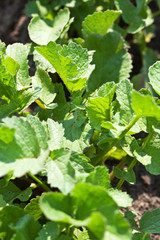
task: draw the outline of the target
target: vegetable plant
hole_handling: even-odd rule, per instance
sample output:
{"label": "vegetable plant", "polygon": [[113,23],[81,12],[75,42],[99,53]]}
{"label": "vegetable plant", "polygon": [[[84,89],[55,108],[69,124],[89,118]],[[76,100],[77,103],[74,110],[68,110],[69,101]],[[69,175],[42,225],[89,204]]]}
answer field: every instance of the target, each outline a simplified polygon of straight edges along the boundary
{"label": "vegetable plant", "polygon": [[[160,163],[159,159],[160,145],[160,104],[158,96],[160,95],[160,65],[155,52],[150,61],[150,66],[144,60],[152,54],[154,50],[148,50],[146,43],[147,30],[153,22],[154,16],[149,7],[149,1],[138,0],[135,5],[130,0],[100,1],[30,1],[26,7],[26,13],[32,18],[27,29],[32,43],[25,44],[17,43],[7,46],[0,41],[0,178],[0,238],[6,240],[26,239],[31,240],[59,239],[67,240],[71,239],[86,240],[90,239],[129,240],[146,240],[151,239],[149,233],[160,233],[160,210],[147,211],[142,217],[138,225],[135,220],[136,214],[126,209],[132,202],[132,198],[125,192],[120,190],[125,180],[130,184],[136,184],[134,169],[139,164],[144,165],[147,171],[154,175],[160,174]],[[133,66],[127,38],[127,34],[132,34],[133,39],[139,42],[144,63],[141,74],[148,70],[144,84],[149,87],[137,89],[138,76],[134,76],[131,82],[130,76]],[[28,60],[28,56],[32,56],[35,66],[34,76],[30,74]],[[109,172],[108,161],[112,161],[117,164]],[[145,138],[136,138],[136,133],[146,132]],[[118,178],[116,188],[111,184],[114,178]],[[122,18],[127,26],[125,30],[121,25]],[[128,7],[131,13],[128,16]]]}

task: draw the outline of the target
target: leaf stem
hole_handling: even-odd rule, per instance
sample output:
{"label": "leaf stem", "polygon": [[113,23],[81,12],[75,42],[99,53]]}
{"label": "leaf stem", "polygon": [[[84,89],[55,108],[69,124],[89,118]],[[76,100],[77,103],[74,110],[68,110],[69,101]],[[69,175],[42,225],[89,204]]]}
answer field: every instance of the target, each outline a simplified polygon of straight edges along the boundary
{"label": "leaf stem", "polygon": [[[116,167],[120,169],[125,165],[127,161],[126,162],[126,158],[123,158]],[[112,181],[114,179],[115,175],[113,169],[110,174],[110,181]]]}
{"label": "leaf stem", "polygon": [[36,182],[45,190],[48,192],[52,190],[45,184],[45,183],[35,176],[33,175],[29,172],[27,173],[29,177],[30,177]]}
{"label": "leaf stem", "polygon": [[157,11],[152,14],[152,17],[156,17],[156,16],[160,15],[160,10]]}
{"label": "leaf stem", "polygon": [[44,105],[40,100],[37,100],[35,101],[40,108],[44,110],[46,109]]}

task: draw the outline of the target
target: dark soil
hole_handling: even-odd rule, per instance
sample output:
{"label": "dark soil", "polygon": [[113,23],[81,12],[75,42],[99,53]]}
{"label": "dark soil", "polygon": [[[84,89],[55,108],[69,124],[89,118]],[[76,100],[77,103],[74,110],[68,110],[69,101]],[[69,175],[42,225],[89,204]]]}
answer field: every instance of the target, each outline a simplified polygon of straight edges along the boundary
{"label": "dark soil", "polygon": [[[8,45],[16,42],[25,43],[30,42],[30,40],[27,31],[27,27],[30,20],[25,14],[24,11],[25,5],[29,0],[0,0],[0,39]],[[131,196],[134,200],[132,206],[128,209],[137,213],[137,224],[141,217],[146,211],[150,211],[156,208],[160,208],[160,176],[154,176],[149,174],[141,164],[135,171],[136,173],[136,185],[130,185],[126,183],[122,189],[127,191]],[[151,47],[156,50],[160,52],[160,17],[156,17],[155,23],[156,27],[156,33],[155,37],[149,45]],[[157,235],[152,233],[151,238],[154,240],[160,240],[160,234]],[[136,52],[133,47],[132,55],[136,58]]]}

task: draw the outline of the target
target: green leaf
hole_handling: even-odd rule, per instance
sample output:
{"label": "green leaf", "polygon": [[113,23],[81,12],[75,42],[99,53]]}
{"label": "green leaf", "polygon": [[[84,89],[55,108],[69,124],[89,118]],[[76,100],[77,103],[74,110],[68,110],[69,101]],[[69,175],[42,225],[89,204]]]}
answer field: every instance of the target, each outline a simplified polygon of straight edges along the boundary
{"label": "green leaf", "polygon": [[15,233],[13,235],[12,240],[24,239],[27,240],[35,240],[36,235],[37,236],[40,229],[40,225],[39,223],[35,221],[33,217],[28,215],[24,215],[26,216],[21,217],[17,223],[16,224],[12,223],[11,222],[10,227]]}
{"label": "green leaf", "polygon": [[82,25],[82,32],[85,38],[88,35],[95,33],[102,35],[102,36],[106,34],[108,30],[119,16],[121,13],[121,11],[118,11],[108,10],[104,12],[96,12],[91,15],[87,16],[83,22]]}
{"label": "green leaf", "polygon": [[46,19],[42,19],[38,16],[33,17],[28,27],[29,37],[30,35],[31,40],[37,44],[41,45],[45,45],[49,43],[51,41],[56,41],[60,36],[66,24],[68,23],[70,15],[69,10],[66,8],[62,9],[64,10],[60,10],[56,17],[55,17],[53,21]]}
{"label": "green leaf", "polygon": [[58,240],[57,236],[59,235],[60,231],[59,225],[57,223],[53,222],[48,222],[47,224],[43,225],[43,226],[40,232],[39,231],[39,236],[35,239],[38,240],[56,240],[56,239]]}
{"label": "green leaf", "polygon": [[119,191],[121,190],[113,189],[114,188],[110,189],[109,188],[108,192],[111,197],[112,197],[119,207],[123,207],[125,208],[132,205],[132,203],[133,199],[125,192]]}
{"label": "green leaf", "polygon": [[39,54],[35,49],[33,53],[33,58],[37,68],[39,67],[40,68],[48,72],[54,73],[56,72],[54,68],[53,67],[50,62],[49,62],[40,54]]}
{"label": "green leaf", "polygon": [[[105,92],[105,96],[102,95],[103,97],[99,96],[98,96],[94,98],[90,98],[88,99],[88,103],[86,107],[87,112],[90,122],[91,126],[97,130],[100,131],[102,123],[110,120],[110,107],[112,100],[114,96],[115,88],[116,86],[112,83],[108,83],[104,86],[106,86],[106,91],[108,86],[108,91]],[[97,95],[100,95],[102,94],[100,90]]]}
{"label": "green leaf", "polygon": [[52,103],[55,98],[56,94],[55,91],[54,86],[51,79],[48,74],[48,73],[43,70],[44,69],[38,68],[36,72],[34,78],[33,76],[32,81],[33,87],[38,87],[42,89],[40,95],[40,99],[47,105],[51,103]]}
{"label": "green leaf", "polygon": [[12,76],[15,76],[20,66],[17,62],[10,57],[7,57],[3,62],[3,63],[5,66],[7,71],[11,73]]}
{"label": "green leaf", "polygon": [[52,193],[54,192],[50,193],[47,193],[42,195],[40,201],[40,206],[42,211],[47,218],[53,221],[57,222],[61,222],[68,223],[72,222],[73,206],[71,197],[67,195],[66,196],[61,193],[56,192]]}
{"label": "green leaf", "polygon": [[103,237],[104,235],[106,222],[104,217],[100,213],[96,212],[92,214],[91,217],[90,221],[87,226],[90,231],[99,239],[104,239]]}
{"label": "green leaf", "polygon": [[1,196],[0,194],[0,208],[4,208],[7,204],[3,198],[2,194]]}
{"label": "green leaf", "polygon": [[133,87],[129,80],[125,80],[127,79],[120,81],[120,83],[118,83],[116,89],[116,93],[117,99],[120,105],[120,124],[127,125],[132,119],[134,115],[134,112],[132,108],[132,93]]}
{"label": "green leaf", "polygon": [[149,69],[149,75],[148,73],[149,77],[150,83],[155,91],[156,91],[159,96],[160,94],[160,61],[157,61],[156,63],[152,65]]}
{"label": "green leaf", "polygon": [[[60,193],[51,193],[43,194],[41,198],[40,205],[42,210],[46,217],[53,221],[69,223],[75,226],[87,226],[91,230],[93,234],[100,236],[105,236],[101,239],[115,239],[128,240],[131,236],[129,231],[128,224],[118,212],[117,210],[117,206],[111,197],[110,197],[105,189],[101,187],[88,184],[77,184],[71,194],[66,196]],[[97,221],[95,220],[97,215]],[[104,227],[101,225],[104,224]]]}
{"label": "green leaf", "polygon": [[4,200],[5,200],[5,202],[10,204],[11,203],[16,199],[18,199],[23,202],[27,201],[30,197],[32,193],[32,192],[31,188],[27,188],[24,190],[23,191],[18,188],[15,184],[10,181],[9,181],[6,186],[6,183],[4,179],[1,179],[0,182],[0,195],[2,195]]}
{"label": "green leaf", "polygon": [[89,65],[92,60],[92,53],[83,48],[75,43],[71,42],[68,46],[64,45],[63,48],[59,45],[54,44],[56,43],[51,42],[46,46],[36,47],[36,50],[44,57],[50,62],[59,75],[70,92],[78,91],[86,86],[86,81],[89,77],[94,68],[94,65]]}
{"label": "green leaf", "polygon": [[136,179],[135,174],[133,170],[134,169],[129,170],[126,168],[124,168],[122,172],[124,179],[131,184],[135,184],[136,183]]}
{"label": "green leaf", "polygon": [[16,86],[17,90],[20,90],[24,88],[29,86],[31,81],[29,76],[28,69],[28,62],[27,57],[28,55],[27,46],[24,45],[19,43],[14,43],[16,44],[8,45],[8,46],[6,50],[7,56],[11,57],[12,58],[18,63],[20,67],[17,74],[16,82]]}
{"label": "green leaf", "polygon": [[129,222],[132,228],[136,230],[137,230],[137,225],[135,219],[135,218],[137,215],[135,212],[131,211],[125,211],[125,216]]}
{"label": "green leaf", "polygon": [[143,148],[143,152],[137,141],[135,138],[127,134],[126,134],[124,138],[122,139],[120,143],[124,151],[130,156],[134,157],[145,166],[151,163],[151,156],[150,156],[147,154],[146,153],[144,149]]}
{"label": "green leaf", "polygon": [[[29,171],[33,174],[35,174],[42,170],[43,166],[45,160],[48,155],[47,145],[45,132],[42,125],[35,120],[34,122],[30,117],[27,119],[14,117],[12,118],[8,118],[4,119],[5,126],[6,126],[12,129],[14,128],[15,132],[13,140],[7,144],[2,140],[0,143],[0,175],[2,176],[6,174],[11,171],[13,171],[15,176],[19,177],[23,175]],[[8,134],[8,129],[6,129],[6,130]],[[43,141],[43,146],[42,144]]]}
{"label": "green leaf", "polygon": [[[117,9],[122,11],[122,16],[125,22],[130,25],[129,26],[128,29],[127,29],[129,33],[135,33],[141,30],[145,27],[153,23],[153,18],[151,17],[151,13],[149,7],[148,9],[146,1],[142,0],[136,0],[136,6],[133,5],[130,0],[124,0],[126,1],[120,0],[115,0],[115,4],[117,8]],[[128,14],[128,9],[130,9],[130,14]]]}
{"label": "green leaf", "polygon": [[132,91],[132,107],[138,117],[145,117],[143,116],[150,117],[154,117],[158,119],[160,119],[160,107],[157,105],[152,97],[148,95],[143,95],[135,91]]}
{"label": "green leaf", "polygon": [[4,64],[3,66],[3,60],[1,54],[0,56],[0,96],[1,98],[4,94],[7,98],[11,99],[9,98],[14,94],[16,90],[15,85],[15,80],[13,76],[8,72],[5,66]]}
{"label": "green leaf", "polygon": [[113,166],[113,169],[115,177],[119,179],[123,176],[122,173],[121,169],[117,168],[118,167]]}
{"label": "green leaf", "polygon": [[14,230],[10,228],[11,223],[12,225],[17,223],[19,219],[25,215],[23,210],[20,208],[13,206],[7,206],[0,210],[0,238],[5,240],[10,239],[12,239],[12,235],[14,234]]}
{"label": "green leaf", "polygon": [[22,111],[24,110],[32,104],[33,102],[39,98],[41,90],[41,89],[37,87],[35,88],[30,88],[25,90],[17,91],[15,95],[12,97],[11,102],[12,103],[16,106],[15,107]]}
{"label": "green leaf", "polygon": [[95,167],[94,171],[91,172],[86,179],[85,182],[90,183],[94,185],[98,185],[103,187],[107,189],[110,188],[109,172],[107,168],[100,166],[96,166],[98,167]]}
{"label": "green leaf", "polygon": [[153,129],[151,133],[149,133],[153,135],[152,136],[149,142],[147,142],[147,143],[143,149],[143,153],[144,151],[148,156],[149,161],[145,164],[146,169],[152,174],[158,175],[159,173],[160,175],[160,167],[159,156],[160,138],[160,129],[157,125],[157,127],[153,127]]}
{"label": "green leaf", "polygon": [[35,1],[31,1],[27,3],[25,7],[25,11],[27,15],[27,16],[31,17],[35,15],[36,14],[37,14],[43,17],[47,15],[49,8],[48,10],[48,5],[44,4],[46,5],[41,4],[41,1],[37,0]]}
{"label": "green leaf", "polygon": [[28,203],[24,209],[24,212],[29,215],[33,216],[35,220],[37,220],[42,216],[42,212],[39,206],[39,201],[40,197],[38,195],[36,198],[32,198],[29,203]]}
{"label": "green leaf", "polygon": [[76,183],[84,181],[84,180],[89,174],[93,168],[89,163],[88,165],[87,159],[82,156],[81,156],[76,153],[72,153],[68,150],[60,149],[61,150],[56,150],[51,153],[51,158],[53,159],[48,160],[46,164],[46,170],[48,179],[48,183],[53,187],[56,187],[60,189],[65,194],[70,192],[74,187]]}
{"label": "green leaf", "polygon": [[0,39],[0,52],[5,55],[6,53],[6,48],[5,43],[3,43]]}
{"label": "green leaf", "polygon": [[47,122],[49,135],[49,139],[48,142],[49,148],[51,151],[57,149],[63,148],[64,146],[64,129],[62,125],[63,124],[60,124],[51,119],[48,119]]}
{"label": "green leaf", "polygon": [[140,222],[139,222],[141,230],[146,233],[160,233],[160,209],[158,208],[152,211],[148,211],[144,214],[140,220]]}
{"label": "green leaf", "polygon": [[93,34],[88,36],[85,41],[85,47],[86,47],[90,50],[96,50],[96,51],[93,58],[93,62],[96,66],[87,83],[88,91],[92,92],[100,87],[104,83],[113,81],[117,83],[123,79],[127,79],[128,78],[132,68],[131,59],[131,57],[127,51],[125,50],[123,41],[120,34],[118,32],[112,31],[103,36],[101,36],[97,34]]}

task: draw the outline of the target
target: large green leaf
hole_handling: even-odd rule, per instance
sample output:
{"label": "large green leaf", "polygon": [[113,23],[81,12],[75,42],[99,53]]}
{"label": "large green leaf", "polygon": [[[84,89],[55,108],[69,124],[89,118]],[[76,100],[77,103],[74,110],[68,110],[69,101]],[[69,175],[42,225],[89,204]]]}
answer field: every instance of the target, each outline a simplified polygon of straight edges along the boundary
{"label": "large green leaf", "polygon": [[89,64],[92,60],[92,53],[83,48],[75,43],[71,42],[68,46],[64,45],[63,48],[59,45],[54,44],[56,43],[51,42],[46,46],[44,46],[36,47],[36,50],[44,57],[50,62],[59,75],[70,92],[78,91],[86,86],[86,81],[89,77],[94,68],[94,65]]}
{"label": "large green leaf", "polygon": [[96,51],[93,58],[93,62],[96,66],[87,83],[88,91],[93,91],[100,87],[104,83],[113,81],[117,83],[123,79],[127,79],[128,78],[132,68],[131,60],[131,56],[130,55],[124,47],[124,45],[123,40],[118,32],[112,31],[103,36],[96,34],[89,35],[85,40],[85,47],[86,47],[90,50],[94,50]]}
{"label": "large green leaf", "polygon": [[70,195],[64,195],[60,193],[51,193],[43,194],[41,198],[40,205],[42,210],[46,217],[53,221],[60,222],[68,223],[72,224],[76,226],[84,226],[88,227],[93,234],[100,239],[122,240],[127,240],[131,238],[131,236],[128,223],[123,218],[121,214],[117,211],[118,209],[116,204],[113,199],[109,196],[107,192],[103,187],[95,186],[88,184],[77,184]]}
{"label": "large green leaf", "polygon": [[46,19],[42,19],[38,16],[34,16],[31,21],[28,27],[29,35],[32,41],[40,45],[45,45],[49,43],[51,41],[56,41],[60,36],[66,24],[68,23],[70,15],[69,10],[66,8],[62,9],[64,10],[60,10],[56,17],[55,17],[53,21]]}
{"label": "large green leaf", "polygon": [[[48,155],[47,141],[46,134],[43,127],[38,119],[33,119],[35,118],[30,116],[27,119],[23,118],[16,118],[18,117],[8,118],[4,119],[5,126],[7,126],[6,130],[5,130],[8,135],[8,128],[15,129],[14,137],[11,137],[9,142],[6,143],[2,138],[0,142],[0,175],[2,176],[6,174],[11,171],[13,171],[15,176],[19,177],[30,171],[31,173],[35,174],[42,170],[44,161]],[[13,136],[13,132],[9,133]]]}
{"label": "large green leaf", "polygon": [[93,14],[86,17],[82,24],[82,32],[85,38],[88,35],[95,33],[102,35],[102,36],[106,34],[108,30],[114,22],[119,16],[121,13],[121,11],[118,11],[108,10],[104,12],[96,12]]}

